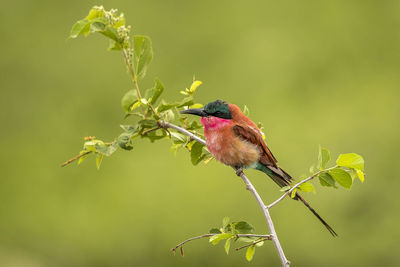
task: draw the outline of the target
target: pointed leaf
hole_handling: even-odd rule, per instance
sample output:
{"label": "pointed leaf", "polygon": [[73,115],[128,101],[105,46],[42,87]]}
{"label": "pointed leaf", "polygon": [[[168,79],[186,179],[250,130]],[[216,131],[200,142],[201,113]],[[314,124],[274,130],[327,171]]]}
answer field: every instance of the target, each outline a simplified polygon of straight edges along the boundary
{"label": "pointed leaf", "polygon": [[318,164],[318,168],[321,170],[325,168],[326,164],[328,163],[331,158],[330,153],[327,149],[323,148],[320,145],[319,147]]}
{"label": "pointed leaf", "polygon": [[97,169],[101,169],[100,168],[102,162],[103,156],[103,154],[98,153],[96,159],[96,163]]}
{"label": "pointed leaf", "polygon": [[253,245],[249,247],[248,248],[246,252],[246,259],[250,262],[252,260],[255,253],[255,246]]}
{"label": "pointed leaf", "polygon": [[231,241],[233,239],[230,238],[228,239],[227,239],[224,246],[226,254],[228,255],[229,253]]}
{"label": "pointed leaf", "polygon": [[211,236],[209,242],[210,242],[214,245],[218,244],[220,240],[227,239],[227,238],[231,238],[232,236],[232,234],[230,233],[220,233],[222,234],[217,234],[213,236]]}
{"label": "pointed leaf", "polygon": [[190,93],[194,93],[196,90],[202,83],[202,82],[197,80],[193,82],[189,90]]}
{"label": "pointed leaf", "polygon": [[[79,166],[83,160],[89,155],[87,154],[83,156],[79,158],[79,159],[77,163]],[[81,152],[80,150],[80,155],[81,155],[85,153],[87,153],[87,151],[86,150],[82,150]]]}
{"label": "pointed leaf", "polygon": [[357,175],[361,182],[364,182],[364,174],[361,170],[357,169],[357,171],[356,169]]}
{"label": "pointed leaf", "polygon": [[160,80],[157,77],[155,80],[155,84],[153,88],[147,90],[146,93],[146,98],[148,98],[149,99],[151,104],[155,104],[160,96],[164,90],[164,87]]}

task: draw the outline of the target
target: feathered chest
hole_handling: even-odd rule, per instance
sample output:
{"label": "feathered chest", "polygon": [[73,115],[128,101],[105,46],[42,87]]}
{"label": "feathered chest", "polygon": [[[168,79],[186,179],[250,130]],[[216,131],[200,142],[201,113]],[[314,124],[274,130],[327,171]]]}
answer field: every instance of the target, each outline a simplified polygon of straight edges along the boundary
{"label": "feathered chest", "polygon": [[204,130],[207,146],[211,154],[218,160],[227,165],[239,167],[249,166],[258,161],[260,154],[259,149],[254,145],[241,139],[235,135],[232,129],[233,121],[211,117],[209,118],[202,118],[202,123],[205,127]]}

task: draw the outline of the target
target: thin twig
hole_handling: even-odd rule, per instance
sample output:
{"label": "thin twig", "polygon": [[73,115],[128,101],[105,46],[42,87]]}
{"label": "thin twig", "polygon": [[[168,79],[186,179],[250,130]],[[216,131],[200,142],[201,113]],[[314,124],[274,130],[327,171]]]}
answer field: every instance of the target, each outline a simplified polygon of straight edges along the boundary
{"label": "thin twig", "polygon": [[[209,237],[216,235],[218,233],[214,233],[210,234],[205,234],[198,236],[190,238],[178,244],[173,248],[170,250],[173,251],[175,253],[178,248],[182,247],[185,243],[198,239]],[[259,237],[264,239],[265,240],[271,240],[271,236],[270,235],[266,235],[248,234],[238,234],[232,237]]]}
{"label": "thin twig", "polygon": [[160,129],[160,127],[153,127],[155,128],[148,129],[142,132],[142,135],[144,135],[150,132]]}
{"label": "thin twig", "polygon": [[323,172],[324,172],[328,171],[337,167],[338,166],[334,166],[334,167],[323,170],[321,170],[317,172],[309,177],[303,180],[296,184],[283,194],[282,196],[272,203],[270,205],[266,206],[266,209],[269,209],[277,204],[281,201],[294,190],[304,183],[309,181],[316,177]]}
{"label": "thin twig", "polygon": [[160,126],[160,127],[165,128],[171,128],[176,130],[179,132],[188,136],[192,139],[195,140],[200,143],[204,145],[206,145],[206,143],[205,141],[194,134],[183,128],[178,126],[171,123],[160,120],[158,122]]}
{"label": "thin twig", "polygon": [[132,81],[135,85],[138,97],[140,100],[142,97],[137,83],[137,79],[135,73],[135,72],[131,64],[125,48],[123,48],[121,49],[125,60],[125,62],[127,66],[131,76],[132,76]]}
{"label": "thin twig", "polygon": [[255,241],[250,244],[245,245],[241,247],[235,248],[236,251],[241,250],[241,249],[249,247],[261,242],[268,240],[271,240],[270,236],[269,238],[263,238],[259,240]]}
{"label": "thin twig", "polygon": [[65,162],[61,164],[61,167],[63,167],[82,157],[92,152],[90,151],[86,151],[88,152],[85,152]]}

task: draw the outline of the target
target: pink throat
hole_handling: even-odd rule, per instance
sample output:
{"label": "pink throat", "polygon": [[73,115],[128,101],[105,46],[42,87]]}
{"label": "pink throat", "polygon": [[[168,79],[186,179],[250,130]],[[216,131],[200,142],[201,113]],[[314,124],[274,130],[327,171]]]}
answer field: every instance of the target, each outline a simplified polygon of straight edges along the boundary
{"label": "pink throat", "polygon": [[217,130],[223,127],[232,123],[232,121],[227,119],[224,119],[216,117],[211,116],[209,117],[205,117],[201,118],[201,122],[204,126],[205,127],[205,131],[212,130]]}

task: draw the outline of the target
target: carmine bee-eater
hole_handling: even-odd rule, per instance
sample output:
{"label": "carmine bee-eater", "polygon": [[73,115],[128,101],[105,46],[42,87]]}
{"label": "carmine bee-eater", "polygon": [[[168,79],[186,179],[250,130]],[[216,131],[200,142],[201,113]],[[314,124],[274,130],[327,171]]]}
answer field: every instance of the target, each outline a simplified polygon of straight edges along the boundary
{"label": "carmine bee-eater", "polygon": [[[263,139],[261,130],[256,125],[256,124],[243,114],[239,107],[221,100],[217,100],[210,103],[200,109],[187,109],[180,112],[184,114],[192,114],[202,117],[201,122],[204,127],[204,131],[207,147],[211,154],[219,161],[236,169],[251,168],[264,172],[276,183],[281,187],[289,186],[293,179],[291,176],[277,165],[277,161],[267,146]],[[296,192],[294,200],[301,200],[329,231],[333,236],[337,236],[336,232],[330,227],[308,203]]]}

